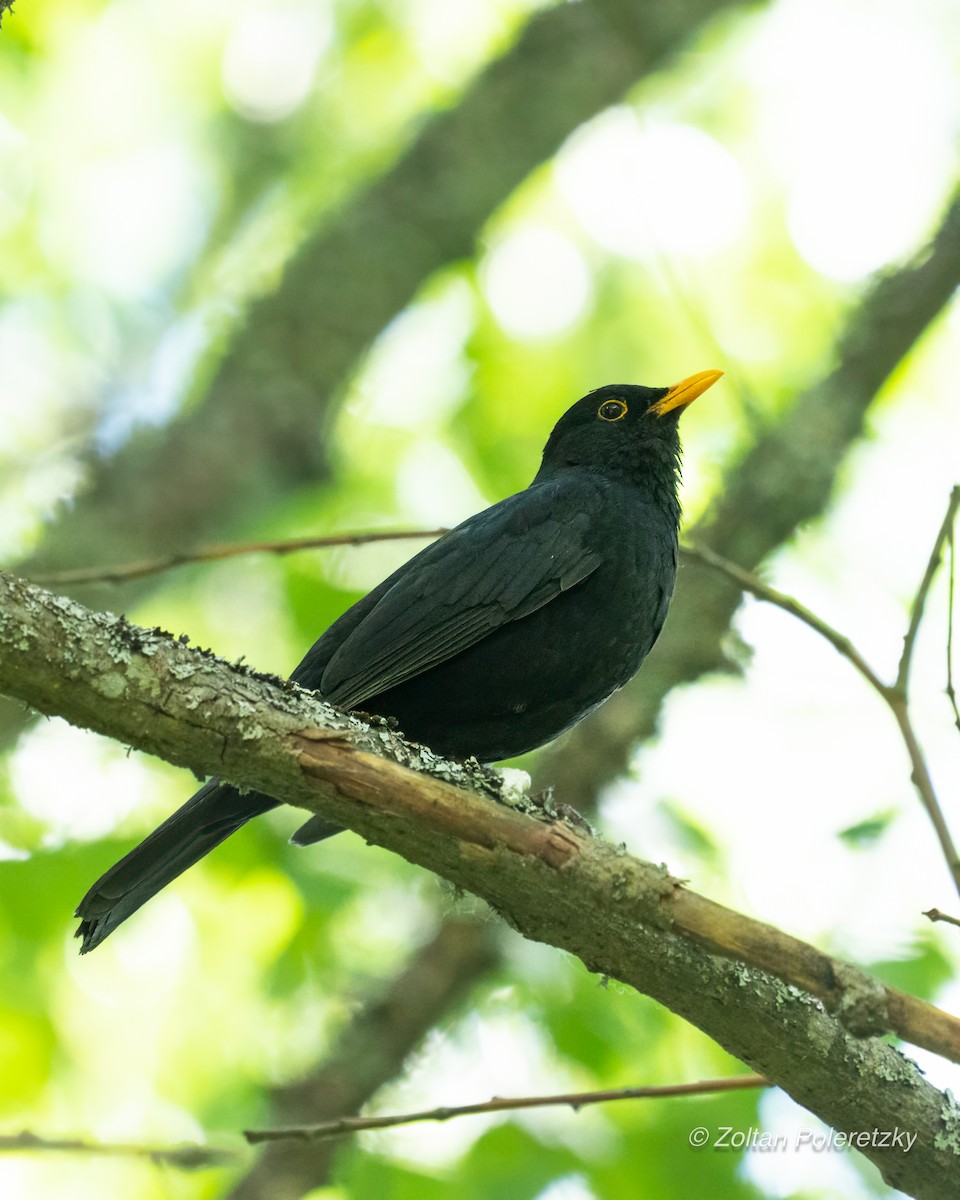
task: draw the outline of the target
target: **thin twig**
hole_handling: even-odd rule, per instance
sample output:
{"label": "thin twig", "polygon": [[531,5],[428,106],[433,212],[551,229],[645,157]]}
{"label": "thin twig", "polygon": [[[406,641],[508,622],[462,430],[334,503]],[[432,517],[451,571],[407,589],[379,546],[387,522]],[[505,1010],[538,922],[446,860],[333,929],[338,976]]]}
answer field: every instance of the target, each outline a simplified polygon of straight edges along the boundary
{"label": "thin twig", "polygon": [[949,557],[947,630],[946,647],[946,694],[952,707],[956,727],[960,731],[960,709],[958,709],[957,698],[953,680],[953,628],[955,605],[956,543],[954,523],[951,523],[948,535]]}
{"label": "thin twig", "polygon": [[938,800],[928,766],[912,722],[909,709],[909,676],[915,644],[927,597],[942,556],[944,543],[950,537],[960,499],[960,485],[955,485],[951,491],[948,505],[911,608],[910,618],[895,682],[887,691],[886,699],[897,721],[911,761],[911,778],[934,826],[955,885],[960,893],[960,858],[948,828]]}
{"label": "thin twig", "polygon": [[894,689],[890,689],[887,699],[899,727],[911,761],[911,779],[936,831],[946,861],[959,893],[960,891],[960,857],[948,828],[937,797],[927,763],[912,723],[907,700]]}
{"label": "thin twig", "polygon": [[627,1088],[588,1092],[507,1098],[494,1097],[488,1101],[460,1106],[448,1106],[408,1113],[369,1117],[347,1116],[312,1125],[243,1131],[245,1137],[250,1144],[289,1139],[316,1141],[425,1121],[445,1121],[457,1117],[541,1107],[570,1107],[576,1112],[586,1106],[620,1100],[658,1098],[709,1094],[770,1086],[769,1082],[761,1075],[749,1075],[680,1084]]}
{"label": "thin twig", "polygon": [[925,911],[921,914],[925,916],[932,922],[941,922],[946,923],[960,927],[960,919],[945,913],[935,907]]}
{"label": "thin twig", "polygon": [[956,513],[960,503],[960,484],[952,489],[946,512],[913,602],[896,680],[892,685],[884,683],[849,639],[797,601],[766,584],[755,575],[703,546],[685,546],[682,551],[684,555],[725,574],[746,591],[789,612],[822,636],[850,663],[884,700],[896,719],[911,765],[911,779],[934,827],[943,855],[956,887],[960,893],[960,858],[938,800],[928,766],[910,716],[908,698],[908,681],[913,652],[927,597],[941,557],[945,541],[950,538]]}
{"label": "thin twig", "polygon": [[267,553],[282,555],[304,550],[348,545],[353,546],[393,540],[435,539],[449,531],[445,527],[431,530],[381,531],[274,540],[213,544],[166,556],[117,565],[74,569],[30,576],[33,582],[47,586],[123,582],[188,564],[214,561],[256,553]]}
{"label": "thin twig", "polygon": [[27,1131],[11,1135],[0,1135],[0,1152],[63,1152],[115,1157],[130,1157],[147,1158],[155,1162],[186,1169],[194,1169],[220,1166],[237,1159],[236,1151],[193,1144],[166,1147],[151,1145],[119,1143],[103,1143],[80,1139],[46,1138]]}
{"label": "thin twig", "polygon": [[960,505],[960,485],[955,485],[952,489],[946,512],[937,535],[921,582],[913,601],[908,628],[904,641],[895,687],[906,697],[910,669],[914,647],[928,594],[934,577],[941,561],[944,543],[950,536],[957,510]]}
{"label": "thin twig", "polygon": [[888,688],[868,664],[849,638],[838,631],[795,599],[773,588],[762,581],[759,577],[702,545],[695,546],[686,544],[681,547],[682,556],[708,566],[728,576],[745,591],[788,612],[826,639],[869,682],[871,686],[886,698]]}

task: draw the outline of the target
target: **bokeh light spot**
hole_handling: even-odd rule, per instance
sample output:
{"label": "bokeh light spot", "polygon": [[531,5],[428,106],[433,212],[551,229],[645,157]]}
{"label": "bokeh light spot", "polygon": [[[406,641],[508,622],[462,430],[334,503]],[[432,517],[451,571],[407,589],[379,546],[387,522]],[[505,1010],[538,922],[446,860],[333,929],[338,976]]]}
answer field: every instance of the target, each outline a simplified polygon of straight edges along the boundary
{"label": "bokeh light spot", "polygon": [[692,126],[661,122],[640,123],[631,109],[619,107],[606,112],[571,138],[560,154],[555,167],[560,190],[588,234],[601,246],[616,254],[642,259],[664,252],[701,256],[721,251],[742,233],[751,206],[746,180],[737,160],[713,138]]}
{"label": "bokeh light spot", "polygon": [[545,226],[527,225],[509,234],[493,248],[482,268],[482,278],[485,295],[496,318],[503,328],[519,338],[534,339],[556,335],[570,326],[584,313],[591,296],[591,281],[587,265],[580,251],[568,238]]}
{"label": "bokeh light spot", "polygon": [[275,122],[289,115],[303,103],[311,89],[319,59],[331,40],[332,25],[319,11],[272,7],[245,10],[233,28],[224,51],[222,67],[222,80],[225,96],[233,108],[244,117],[258,122]]}

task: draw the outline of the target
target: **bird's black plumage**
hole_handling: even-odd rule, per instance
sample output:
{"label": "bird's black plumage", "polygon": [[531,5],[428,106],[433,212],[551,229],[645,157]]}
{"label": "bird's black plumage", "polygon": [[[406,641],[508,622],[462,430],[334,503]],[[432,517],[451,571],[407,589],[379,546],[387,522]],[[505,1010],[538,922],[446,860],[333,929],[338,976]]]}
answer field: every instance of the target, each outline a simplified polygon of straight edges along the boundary
{"label": "bird's black plumage", "polygon": [[[444,755],[492,762],[524,753],[557,736],[589,713],[637,671],[661,630],[673,588],[677,562],[679,443],[677,424],[681,410],[719,377],[719,372],[702,372],[669,389],[610,384],[581,398],[557,423],[545,447],[541,468],[528,488],[475,515],[419,553],[340,617],[310,649],[291,677],[338,706],[396,718],[403,733]],[[154,894],[248,820],[278,803],[261,793],[245,793],[214,778],[95,884],[78,906],[83,953],[91,949]],[[294,838],[305,844],[336,832],[336,826],[313,817]]]}

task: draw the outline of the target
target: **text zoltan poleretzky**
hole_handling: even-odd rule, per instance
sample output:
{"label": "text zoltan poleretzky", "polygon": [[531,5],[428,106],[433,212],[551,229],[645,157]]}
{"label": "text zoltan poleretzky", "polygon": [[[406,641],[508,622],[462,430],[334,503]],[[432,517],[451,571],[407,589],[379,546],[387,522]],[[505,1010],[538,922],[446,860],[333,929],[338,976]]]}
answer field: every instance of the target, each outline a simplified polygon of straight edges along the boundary
{"label": "text zoltan poleretzky", "polygon": [[745,1150],[755,1152],[776,1152],[804,1150],[819,1152],[852,1149],[885,1148],[907,1153],[911,1150],[917,1139],[917,1134],[897,1127],[891,1130],[878,1129],[854,1131],[801,1127],[791,1131],[772,1131],[754,1127],[743,1129],[720,1125],[713,1130],[700,1126],[690,1131],[689,1139],[691,1146],[731,1150]]}

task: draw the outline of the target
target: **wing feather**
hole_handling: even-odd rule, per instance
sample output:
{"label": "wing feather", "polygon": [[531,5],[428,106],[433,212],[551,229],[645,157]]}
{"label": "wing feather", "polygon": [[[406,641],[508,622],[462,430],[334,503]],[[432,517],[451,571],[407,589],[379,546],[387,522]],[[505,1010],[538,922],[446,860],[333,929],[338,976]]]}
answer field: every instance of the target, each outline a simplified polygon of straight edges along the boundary
{"label": "wing feather", "polygon": [[603,561],[601,549],[592,543],[593,515],[601,498],[598,490],[578,480],[541,482],[464,522],[395,573],[376,602],[332,654],[323,672],[320,690],[326,699],[351,708],[455,656],[508,622],[524,617],[591,575]]}

